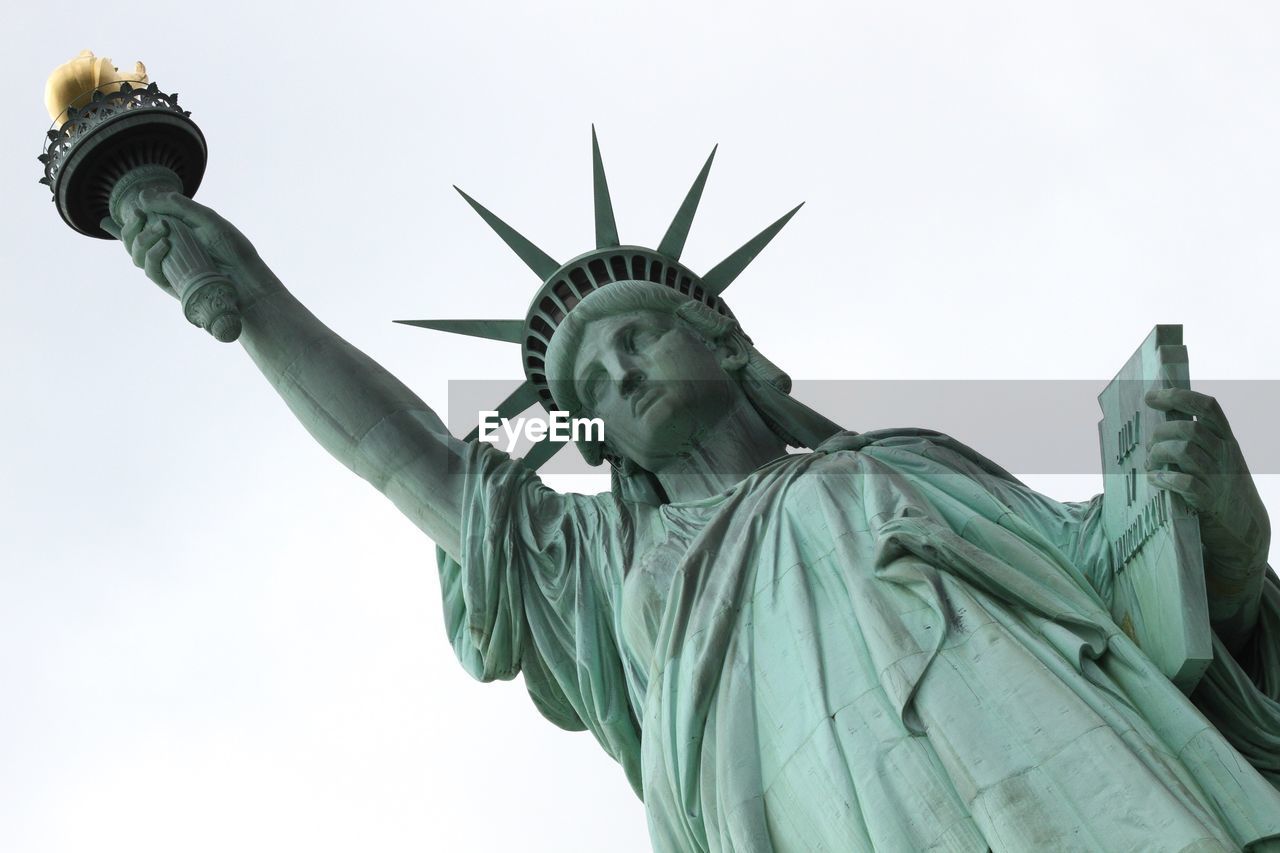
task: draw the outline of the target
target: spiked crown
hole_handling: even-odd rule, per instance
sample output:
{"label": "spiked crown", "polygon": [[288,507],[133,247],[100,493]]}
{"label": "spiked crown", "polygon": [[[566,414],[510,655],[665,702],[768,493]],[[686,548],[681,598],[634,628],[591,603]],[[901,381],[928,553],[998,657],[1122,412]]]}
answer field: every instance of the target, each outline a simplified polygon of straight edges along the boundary
{"label": "spiked crown", "polygon": [[[720,294],[726,289],[800,208],[799,204],[700,277],[679,261],[716,152],[714,147],[656,249],[620,243],[596,133],[592,127],[595,248],[561,264],[456,186],[455,190],[542,281],[523,319],[437,320],[401,320],[397,323],[519,344],[526,380],[495,408],[501,418],[513,418],[537,402],[550,411],[556,406],[547,382],[545,365],[548,346],[559,325],[586,295],[617,281],[638,280],[664,285],[728,317],[734,316]],[[547,440],[535,445],[523,462],[535,470],[559,451],[564,442]],[[478,427],[467,438],[472,441],[478,434]]]}

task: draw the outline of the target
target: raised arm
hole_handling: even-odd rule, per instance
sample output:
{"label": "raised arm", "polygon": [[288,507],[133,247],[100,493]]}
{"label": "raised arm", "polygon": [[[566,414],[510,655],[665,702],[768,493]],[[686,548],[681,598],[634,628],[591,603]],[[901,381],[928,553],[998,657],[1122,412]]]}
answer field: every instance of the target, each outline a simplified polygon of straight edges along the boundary
{"label": "raised arm", "polygon": [[138,207],[125,210],[123,222],[104,221],[103,226],[122,240],[135,262],[162,288],[174,295],[160,268],[168,250],[166,216],[184,221],[218,267],[236,287],[243,323],[240,343],[311,435],[338,460],[382,491],[403,513],[449,554],[458,555],[462,484],[457,461],[466,448],[464,442],[453,437],[439,417],[411,391],[377,363],[326,327],[282,285],[242,234],[214,211],[176,193],[143,193]]}

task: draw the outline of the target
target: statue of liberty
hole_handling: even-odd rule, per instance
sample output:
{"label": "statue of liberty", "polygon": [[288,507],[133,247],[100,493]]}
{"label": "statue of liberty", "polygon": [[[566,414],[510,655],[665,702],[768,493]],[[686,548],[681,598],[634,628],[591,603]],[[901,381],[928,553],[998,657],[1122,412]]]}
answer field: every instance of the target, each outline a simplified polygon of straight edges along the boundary
{"label": "statue of liberty", "polygon": [[1280,849],[1280,587],[1268,572],[1268,520],[1222,409],[1210,397],[1178,388],[1151,394],[1149,406],[1190,416],[1156,428],[1150,485],[1179,495],[1200,513],[1214,660],[1188,698],[1111,617],[1112,555],[1102,531],[1100,500],[1062,504],[1032,491],[993,463],[947,436],[915,428],[854,434],[789,396],[790,379],[755,347],[722,298],[727,286],[786,223],[793,210],[702,276],[679,261],[712,162],[708,159],[656,249],[620,244],[601,159],[594,138],[595,248],[563,264],[553,259],[475,201],[466,199],[542,282],[524,320],[416,321],[419,325],[519,344],[526,381],[496,409],[508,418],[534,404],[604,421],[604,438],[579,442],[587,461],[611,466],[611,489],[598,495],[562,494],[545,486],[535,471],[559,445],[545,441],[521,461],[471,437],[459,440],[414,393],[320,322],[277,279],[244,236],[218,214],[176,192],[144,192],[103,224],[162,287],[173,222],[183,222],[236,291],[246,351],[317,442],[381,491],[436,544],[448,635],[463,667],[482,681],[522,676],[539,711],[558,727],[591,731],[645,801],[652,844],[659,851],[1202,851]]}

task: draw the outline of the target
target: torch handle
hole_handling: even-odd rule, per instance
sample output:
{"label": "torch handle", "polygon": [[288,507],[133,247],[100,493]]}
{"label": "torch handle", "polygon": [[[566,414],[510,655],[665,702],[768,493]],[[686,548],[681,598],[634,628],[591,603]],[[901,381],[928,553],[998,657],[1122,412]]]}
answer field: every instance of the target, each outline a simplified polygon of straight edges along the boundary
{"label": "torch handle", "polygon": [[162,261],[161,268],[181,302],[184,314],[189,322],[204,329],[221,342],[234,342],[241,333],[241,321],[234,287],[217,269],[194,237],[186,224],[173,217],[161,215],[168,227],[169,252]]}

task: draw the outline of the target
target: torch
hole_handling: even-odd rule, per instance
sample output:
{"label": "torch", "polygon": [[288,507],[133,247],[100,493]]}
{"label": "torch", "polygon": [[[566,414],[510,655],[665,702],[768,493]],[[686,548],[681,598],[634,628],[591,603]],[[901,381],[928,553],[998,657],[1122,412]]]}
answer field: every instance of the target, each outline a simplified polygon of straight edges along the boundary
{"label": "torch", "polygon": [[[51,73],[45,91],[46,106],[53,121],[40,159],[45,173],[40,182],[46,184],[64,221],[78,232],[95,238],[114,239],[100,224],[108,216],[122,227],[136,214],[137,195],[146,190],[175,191],[191,198],[199,187],[208,158],[203,134],[178,103],[177,95],[164,93],[149,79],[140,61],[131,74],[123,74],[106,58],[86,50]],[[162,271],[180,299],[186,318],[224,343],[236,340],[242,330],[233,287],[207,256],[185,223],[165,215],[170,249],[162,263]]]}

